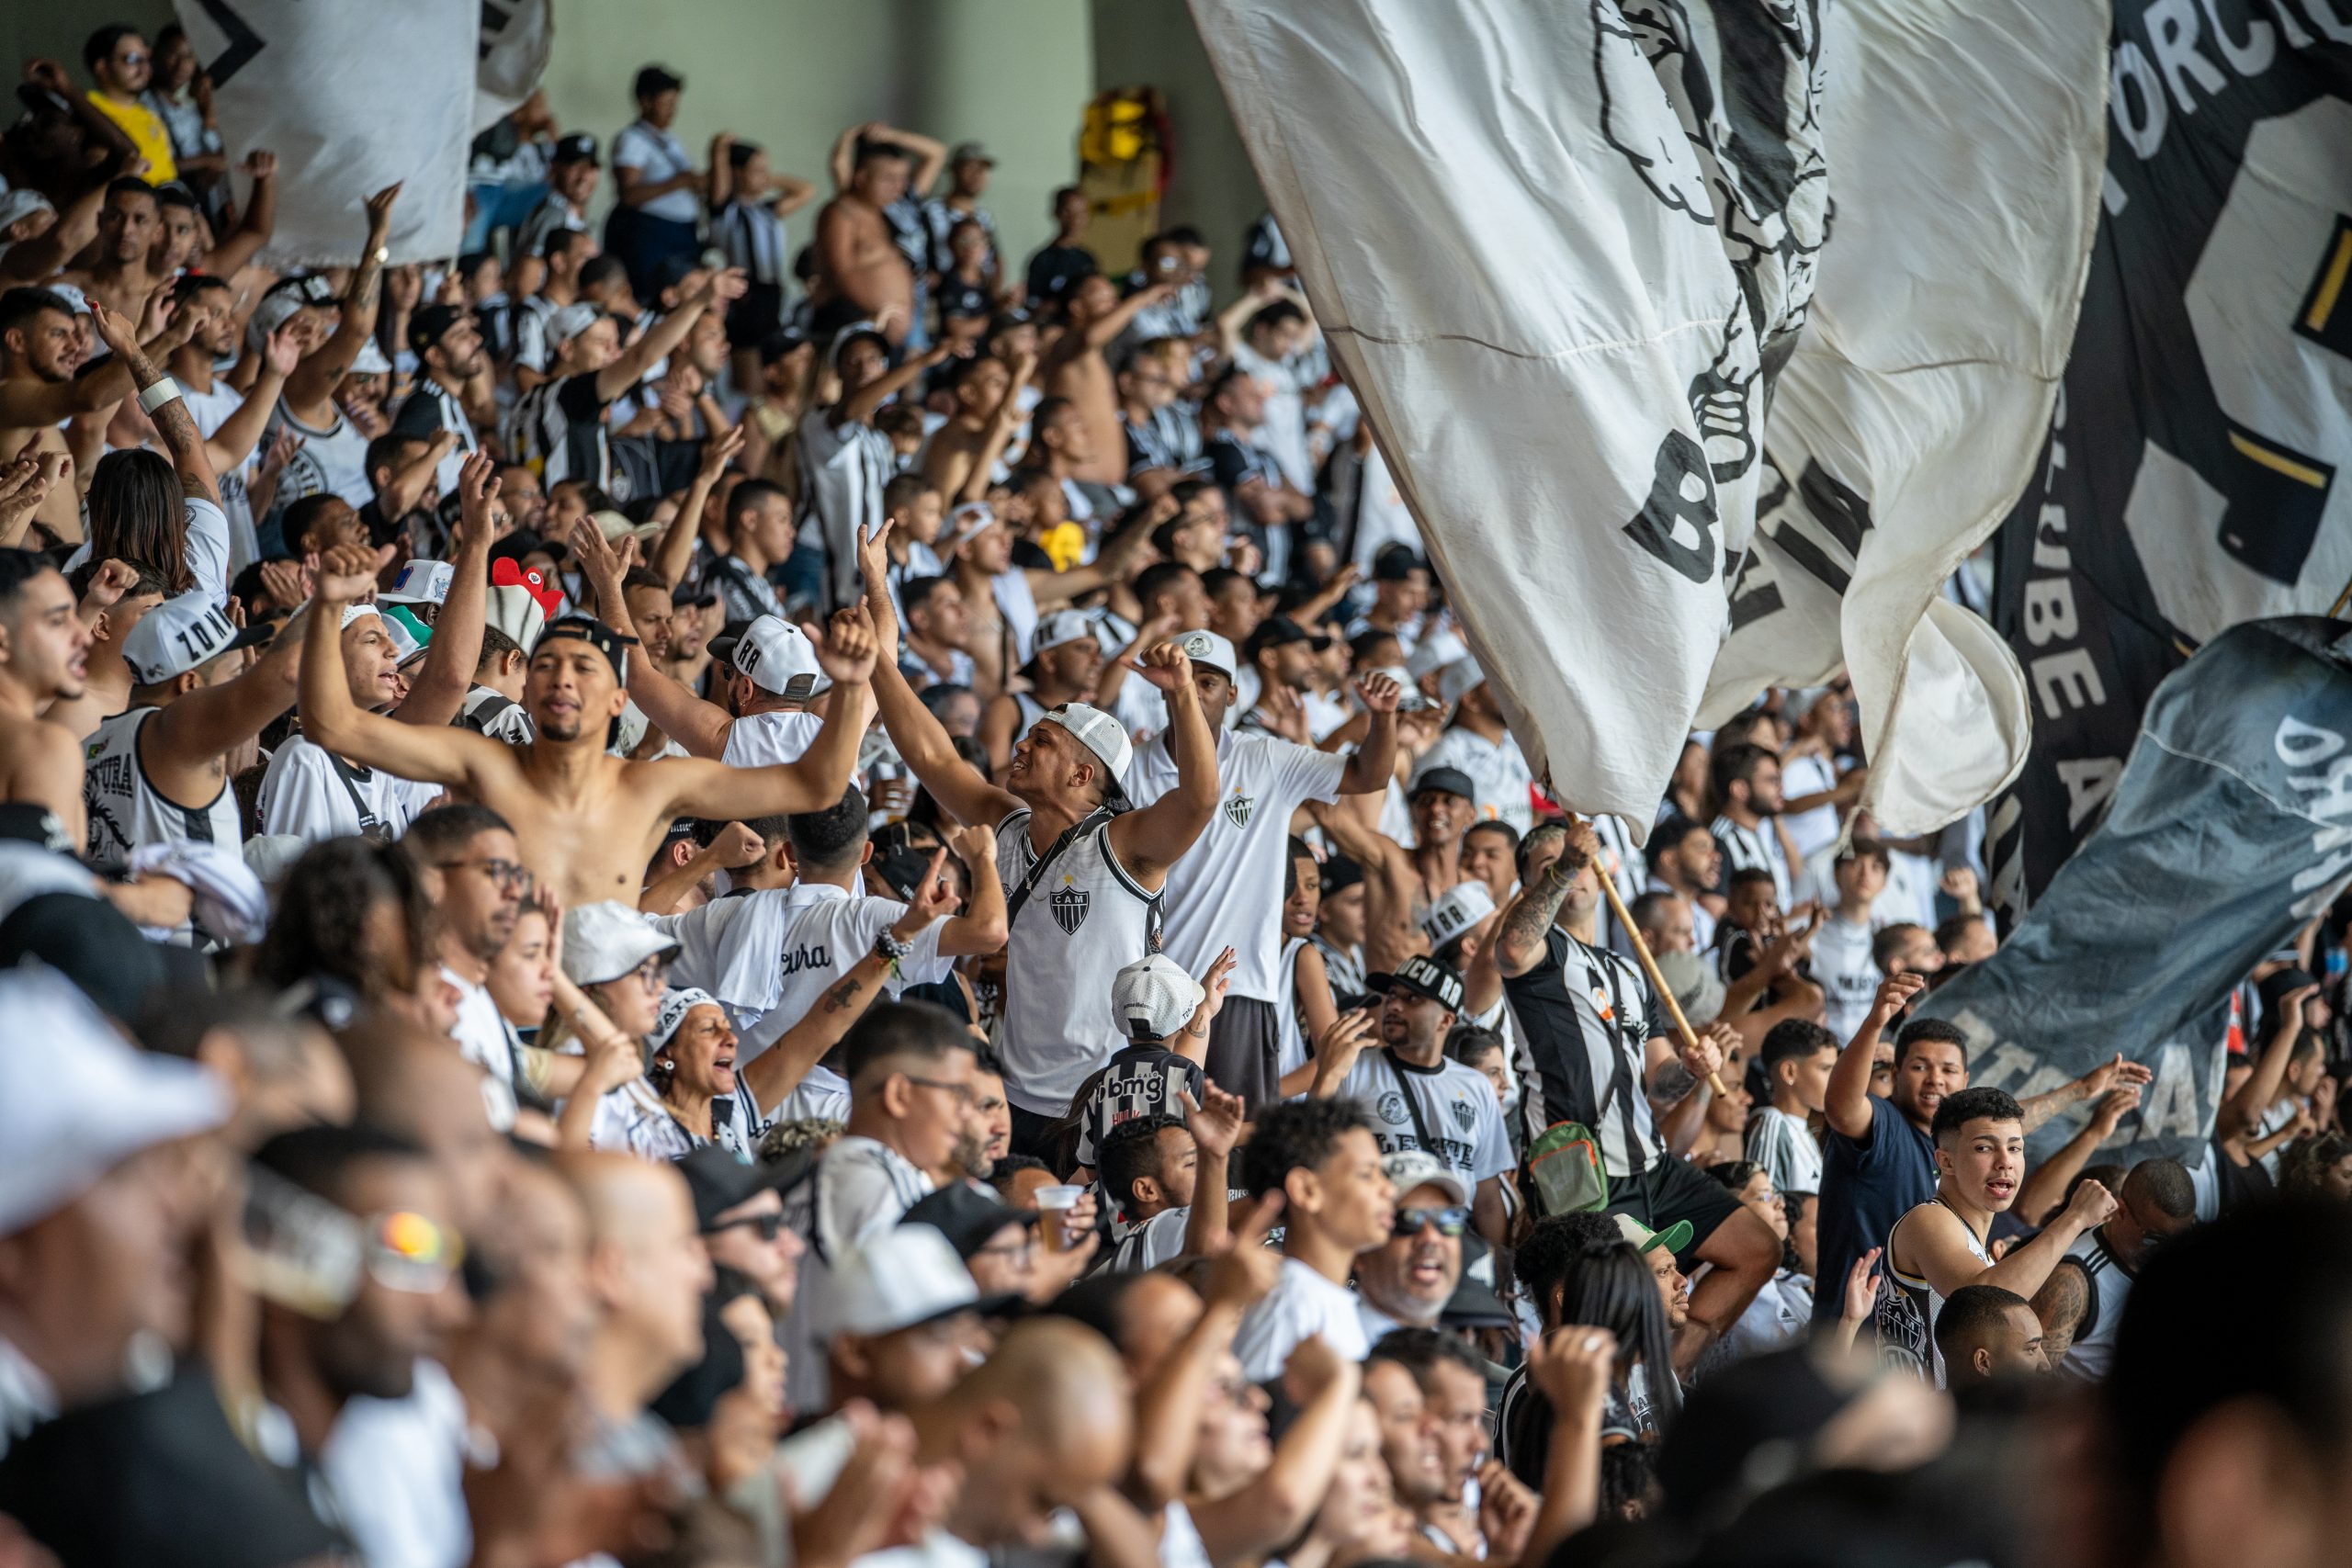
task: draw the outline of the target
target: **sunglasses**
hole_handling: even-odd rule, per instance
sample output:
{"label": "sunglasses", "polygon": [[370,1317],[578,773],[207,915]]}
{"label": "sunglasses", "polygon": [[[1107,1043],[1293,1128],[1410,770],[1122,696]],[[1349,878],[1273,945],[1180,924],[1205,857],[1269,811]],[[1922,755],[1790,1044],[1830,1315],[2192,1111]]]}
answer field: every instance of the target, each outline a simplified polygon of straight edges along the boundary
{"label": "sunglasses", "polygon": [[373,1215],[363,1222],[366,1236],[366,1261],[370,1275],[384,1288],[405,1292],[432,1294],[447,1288],[463,1262],[464,1244],[455,1232],[414,1212],[395,1211]]}
{"label": "sunglasses", "polygon": [[1458,1237],[1465,1233],[1469,1218],[1469,1209],[1456,1205],[1439,1208],[1408,1208],[1396,1211],[1392,1226],[1392,1236],[1402,1237],[1418,1235],[1425,1226],[1435,1225],[1442,1236]]}
{"label": "sunglasses", "polygon": [[762,1241],[774,1242],[786,1224],[786,1216],[780,1210],[719,1222],[704,1229],[701,1234],[707,1236],[737,1228],[752,1228]]}

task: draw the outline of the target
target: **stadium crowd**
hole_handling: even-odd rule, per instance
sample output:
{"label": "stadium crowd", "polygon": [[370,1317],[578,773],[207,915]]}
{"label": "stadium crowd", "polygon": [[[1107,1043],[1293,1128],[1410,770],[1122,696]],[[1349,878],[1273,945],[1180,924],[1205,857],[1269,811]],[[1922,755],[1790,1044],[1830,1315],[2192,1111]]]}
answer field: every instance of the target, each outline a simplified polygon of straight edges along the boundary
{"label": "stadium crowd", "polygon": [[466,254],[391,264],[399,187],[352,195],[355,266],[285,275],[266,266],[278,178],[269,150],[223,146],[187,39],[108,27],[71,68],[29,62],[27,115],[0,141],[0,1563],[728,1564],[745,1568],[1678,1563],[2323,1564],[2352,1525],[2352,1145],[2340,1122],[2346,920],[2331,913],[2243,987],[2216,1127],[2188,1156],[2110,1161],[2151,1076],[2129,1053],[2026,1098],[1971,1083],[1970,1040],[1917,999],[1999,945],[1982,899],[1981,818],[1924,840],[1877,832],[1848,689],[1777,690],[1687,748],[1655,824],[1578,817],[1530,769],[1348,388],[1336,377],[1271,217],[1230,256],[1177,226],[1106,267],[1075,188],[1034,256],[1000,252],[986,151],[873,122],[846,129],[817,180],[741,136],[689,150],[671,130],[685,82],[648,64],[617,134],[559,126],[536,98],[475,144]]}

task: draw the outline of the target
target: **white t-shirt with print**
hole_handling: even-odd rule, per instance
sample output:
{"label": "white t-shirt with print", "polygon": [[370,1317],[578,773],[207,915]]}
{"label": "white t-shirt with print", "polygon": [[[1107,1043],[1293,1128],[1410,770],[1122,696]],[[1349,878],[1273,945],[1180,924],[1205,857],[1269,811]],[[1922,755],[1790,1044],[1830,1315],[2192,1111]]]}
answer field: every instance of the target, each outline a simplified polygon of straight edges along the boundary
{"label": "white t-shirt with print", "polygon": [[1353,1100],[1370,1109],[1375,1139],[1384,1155],[1425,1146],[1416,1128],[1415,1109],[1429,1141],[1425,1148],[1472,1186],[1511,1168],[1515,1162],[1492,1083],[1478,1069],[1443,1057],[1432,1067],[1419,1067],[1379,1047],[1363,1051],[1336,1092],[1341,1098]]}
{"label": "white t-shirt with print", "polygon": [[1832,911],[1819,923],[1813,939],[1810,967],[1813,979],[1824,990],[1825,1025],[1841,1043],[1851,1038],[1868,1014],[1883,976],[1871,955],[1873,931],[1871,924],[1856,924]]}
{"label": "white t-shirt with print", "polygon": [[1249,1382],[1262,1382],[1280,1376],[1292,1349],[1307,1337],[1319,1335],[1333,1351],[1348,1361],[1362,1361],[1370,1351],[1353,1291],[1331,1281],[1302,1261],[1285,1258],[1273,1289],[1244,1315],[1232,1345]]}
{"label": "white t-shirt with print", "polygon": [[361,769],[345,764],[352,780],[347,788],[328,752],[299,736],[278,749],[266,770],[258,801],[263,833],[292,835],[313,843],[363,833],[362,807],[390,838],[401,834],[412,820],[444,793],[443,786],[402,779],[380,770]]}

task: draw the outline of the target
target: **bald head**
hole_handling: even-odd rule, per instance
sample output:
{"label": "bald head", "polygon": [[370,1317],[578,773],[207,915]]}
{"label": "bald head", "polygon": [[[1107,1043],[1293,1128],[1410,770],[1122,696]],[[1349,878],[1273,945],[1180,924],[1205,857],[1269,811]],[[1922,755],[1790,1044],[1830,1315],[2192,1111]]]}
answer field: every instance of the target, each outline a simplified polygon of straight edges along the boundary
{"label": "bald head", "polygon": [[1067,1319],[1037,1319],[1009,1328],[989,1359],[916,1418],[927,1460],[954,1459],[963,1465],[967,1479],[945,1523],[963,1540],[986,1547],[1044,1544],[1054,1509],[1070,1506],[1125,1472],[1133,1442],[1129,1378],[1109,1342],[1091,1327]]}
{"label": "bald head", "polygon": [[1059,1454],[1107,1446],[1123,1455],[1130,1439],[1131,1391],[1125,1370],[1110,1344],[1092,1329],[1068,1320],[1045,1319],[1018,1324],[1005,1334],[993,1355],[952,1391],[947,1402],[967,1408],[1001,1400],[1017,1411],[1021,1429],[1048,1451]]}
{"label": "bald head", "polygon": [[628,1245],[662,1233],[675,1218],[681,1201],[691,1213],[691,1198],[682,1177],[669,1165],[611,1151],[567,1151],[555,1157],[555,1169],[568,1180],[586,1211],[591,1246]]}

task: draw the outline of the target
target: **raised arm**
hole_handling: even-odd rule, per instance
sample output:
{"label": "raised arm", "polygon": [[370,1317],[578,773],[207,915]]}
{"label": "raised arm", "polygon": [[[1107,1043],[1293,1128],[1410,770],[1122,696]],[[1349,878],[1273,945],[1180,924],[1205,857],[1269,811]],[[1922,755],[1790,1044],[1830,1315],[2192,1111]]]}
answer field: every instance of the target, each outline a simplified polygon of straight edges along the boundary
{"label": "raised arm", "polygon": [[[1006,895],[996,865],[996,840],[992,825],[978,823],[945,828],[942,834],[946,849],[953,852],[966,867],[971,882],[971,893],[961,913],[949,919],[940,933],[939,953],[947,957],[983,955],[1001,950],[1009,937],[1009,921]],[[936,877],[940,868],[936,859],[930,875]]]}
{"label": "raised arm", "polygon": [[328,398],[376,330],[380,304],[384,251],[389,234],[391,210],[401,187],[398,181],[369,197],[365,203],[367,225],[361,255],[347,285],[336,330],[321,346],[297,365],[287,379],[287,398],[296,407],[311,407]]}
{"label": "raised arm", "polygon": [[1212,1562],[1227,1563],[1265,1553],[1297,1536],[1308,1525],[1328,1494],[1345,1446],[1346,1434],[1361,1386],[1361,1370],[1316,1335],[1294,1347],[1284,1369],[1284,1388],[1299,1412],[1274,1450],[1272,1462],[1240,1492],[1195,1510],[1195,1523]]}
{"label": "raised arm", "polygon": [[[94,328],[101,340],[130,370],[144,408],[164,444],[186,495],[220,504],[220,493],[205,444],[175,385],[145,354],[136,338],[131,323],[95,299],[91,302]],[[149,407],[151,389],[167,386],[170,395],[163,401]]]}
{"label": "raised arm", "polygon": [[872,614],[876,635],[877,657],[874,677],[874,695],[887,733],[915,776],[948,813],[963,823],[993,826],[1021,807],[1018,798],[990,784],[957,753],[950,737],[898,670],[899,628],[887,581],[887,539],[893,525],[887,520],[870,537],[861,525],[858,533],[859,561],[865,589],[865,603]]}
{"label": "raised arm", "polygon": [[2278,1010],[2283,1025],[2274,1030],[2265,1043],[2253,1070],[2236,1091],[2218,1109],[2214,1135],[2218,1140],[2250,1134],[2278,1095],[2294,1044],[2302,1025],[2302,1007],[2306,999],[2316,993],[2317,987],[2303,987],[2287,994]]}
{"label": "raised arm", "polygon": [[1826,1091],[1826,1116],[1829,1128],[1849,1139],[1859,1140],[1868,1137],[1873,1125],[1869,1089],[1877,1044],[1887,1024],[1926,984],[1924,976],[1905,974],[1887,976],[1878,987],[1870,1012],[1834,1066]]}
{"label": "raised arm", "polygon": [[316,593],[303,641],[300,683],[300,714],[304,737],[326,750],[365,767],[382,768],[402,779],[466,788],[479,796],[483,778],[495,769],[513,766],[505,745],[448,724],[431,728],[406,724],[362,709],[351,697],[341,642],[341,619],[345,607],[374,588],[378,574],[390,558],[391,547],[339,546],[313,563]]}
{"label": "raised arm", "polygon": [[1364,956],[1368,972],[1389,972],[1407,956],[1429,951],[1427,940],[1412,918],[1411,906],[1419,886],[1419,875],[1408,851],[1364,821],[1343,800],[1336,805],[1308,802],[1308,813],[1340,849],[1363,867],[1367,892]]}
{"label": "raised arm", "polygon": [[243,468],[256,449],[288,376],[300,359],[299,346],[290,326],[281,326],[265,343],[260,371],[255,382],[238,407],[207,440],[207,456],[217,474]]}
{"label": "raised arm", "polygon": [[1165,694],[1170,714],[1170,750],[1179,775],[1176,787],[1149,805],[1116,818],[1108,829],[1111,844],[1127,871],[1142,882],[1159,876],[1195,842],[1217,809],[1220,785],[1215,734],[1201,707],[1189,659],[1176,641],[1168,641],[1149,649],[1138,668],[1144,678]]}
{"label": "raised arm", "polygon": [[1177,286],[1168,282],[1156,282],[1136,291],[1100,319],[1090,322],[1083,330],[1083,341],[1089,348],[1100,350],[1115,341],[1145,309],[1174,297]]}
{"label": "raised arm", "polygon": [[2127,1084],[2105,1094],[2082,1130],[2052,1156],[2034,1168],[2020,1188],[2011,1212],[2027,1225],[2041,1225],[2059,1209],[2069,1187],[2099,1146],[2114,1134],[2122,1118],[2139,1106],[2142,1093],[2138,1086]]}
{"label": "raised arm", "polygon": [[[1494,927],[1493,944],[1497,971],[1507,979],[1524,976],[1543,961],[1548,951],[1549,934],[1559,910],[1579,874],[1592,865],[1599,853],[1599,839],[1589,821],[1576,819],[1561,830],[1560,851],[1529,884],[1524,884],[1500,914]],[[1532,844],[1527,852],[1531,873],[1541,858]]]}
{"label": "raised arm", "polygon": [[929,193],[945,166],[947,147],[937,140],[893,126],[882,126],[876,132],[878,138],[897,145],[915,160],[915,167],[910,174],[908,189],[919,201]]}
{"label": "raised arm", "polygon": [[1343,769],[1339,793],[1352,795],[1385,791],[1393,773],[1397,739],[1396,715],[1402,697],[1402,689],[1393,678],[1376,672],[1356,682],[1356,692],[1370,719],[1363,740]]}
{"label": "raised arm", "polygon": [[472,685],[481,655],[486,624],[490,548],[495,530],[491,509],[500,489],[494,460],[479,449],[465,458],[459,475],[460,517],[449,589],[434,624],[435,634],[405,698],[392,716],[398,723],[446,727],[457,717]]}
{"label": "raised arm", "polygon": [[[2129,1086],[2143,1089],[2153,1081],[2153,1071],[2143,1064],[2131,1061],[2119,1052],[2109,1061],[2058,1089],[2020,1100],[2025,1130],[2030,1134],[2059,1111],[2086,1100],[2098,1099],[2116,1088]],[[2301,1021],[2300,1001],[2290,1018]],[[2289,1031],[2290,1043],[2294,1031]]]}
{"label": "raised arm", "polygon": [[869,684],[876,657],[872,623],[860,608],[838,611],[816,649],[820,668],[833,687],[824,723],[805,753],[795,761],[757,767],[735,767],[705,759],[667,759],[656,763],[672,782],[666,813],[721,820],[747,820],[754,817],[819,811],[838,804],[848,786],[874,706]]}
{"label": "raised arm", "polygon": [[656,545],[649,568],[673,590],[684,577],[699,529],[701,517],[709,495],[729,465],[744,447],[748,421],[711,436],[705,444],[697,469],[683,503]]}
{"label": "raised arm", "polygon": [[2086,1181],[2077,1188],[2074,1201],[2033,1238],[2012,1248],[2003,1258],[1988,1267],[1969,1251],[1959,1230],[1949,1224],[1928,1227],[1919,1247],[1920,1274],[1944,1297],[1966,1284],[1987,1284],[2008,1290],[2031,1300],[2047,1281],[2052,1269],[2084,1232],[2097,1228],[2116,1212],[2118,1201],[2099,1182]]}
{"label": "raised arm", "polygon": [[[724,708],[705,700],[657,667],[650,658],[629,660],[628,691],[651,724],[697,759],[722,760],[734,720]],[[571,542],[594,593],[599,617],[627,638],[638,636],[624,596],[624,570],[618,557],[594,523],[584,519],[574,525]]]}
{"label": "raised arm", "polygon": [[869,384],[843,397],[834,410],[835,424],[868,424],[876,413],[897,393],[916,382],[921,376],[950,356],[953,345],[944,341],[930,349],[907,359]]}
{"label": "raised arm", "polygon": [[707,159],[708,173],[706,210],[714,215],[723,209],[735,194],[734,176],[731,157],[734,138],[731,132],[722,130],[714,135],[709,144]]}
{"label": "raised arm", "polygon": [[[152,777],[181,784],[182,777],[211,767],[224,753],[254,737],[295,704],[309,605],[295,610],[257,663],[236,677],[215,686],[198,686],[157,712],[141,734],[141,763]],[[181,787],[194,789],[201,781],[188,777]]]}
{"label": "raised arm", "polygon": [[243,166],[251,182],[246,204],[237,229],[205,254],[201,263],[202,270],[221,277],[232,276],[252,260],[273,236],[277,198],[277,160],[275,152],[257,149],[249,153]]}
{"label": "raised arm", "polygon": [[1012,378],[1006,392],[989,423],[966,473],[948,499],[951,505],[984,499],[996,467],[1024,417],[1020,405],[1020,394],[1035,376],[1039,358],[1032,352],[1017,355],[1011,365]]}
{"label": "raised arm", "polygon": [[[869,951],[846,971],[774,1045],[741,1068],[741,1076],[763,1115],[772,1113],[873,1002],[892,973],[891,962],[877,951]],[[910,943],[940,917],[953,895],[943,889],[941,898],[929,912],[912,908],[889,929],[894,940]]]}
{"label": "raised arm", "polygon": [[731,268],[711,274],[694,295],[648,330],[607,366],[595,373],[595,390],[600,402],[610,403],[645,377],[651,367],[671,355],[684,340],[703,311],[715,304],[722,305],[741,298],[748,288],[741,271]]}
{"label": "raised arm", "polygon": [[837,193],[848,189],[854,168],[856,146],[861,138],[878,126],[879,122],[864,122],[849,126],[838,136],[828,155],[828,170]]}
{"label": "raised arm", "polygon": [[1102,587],[1126,581],[1128,564],[1146,544],[1153,528],[1175,516],[1179,509],[1172,497],[1164,494],[1130,510],[1106,539],[1094,561],[1058,571],[1046,569],[1029,569],[1026,575],[1035,602],[1041,610],[1066,604]]}
{"label": "raised arm", "polygon": [[[1185,1335],[1135,1391],[1136,1438],[1132,1480],[1146,1506],[1161,1506],[1183,1495],[1202,1429],[1201,1413],[1221,1358],[1228,1351],[1245,1313],[1272,1290],[1279,1275],[1281,1253],[1264,1247],[1263,1226],[1281,1205],[1277,1199],[1262,1206],[1267,1213],[1248,1238],[1226,1238],[1220,1216],[1215,1258],[1201,1284],[1203,1310]],[[1199,1151],[1202,1179],[1208,1176],[1212,1158],[1205,1145]],[[1196,1255],[1188,1226],[1186,1255]],[[1217,1176],[1223,1178],[1225,1157],[1216,1159]]]}

